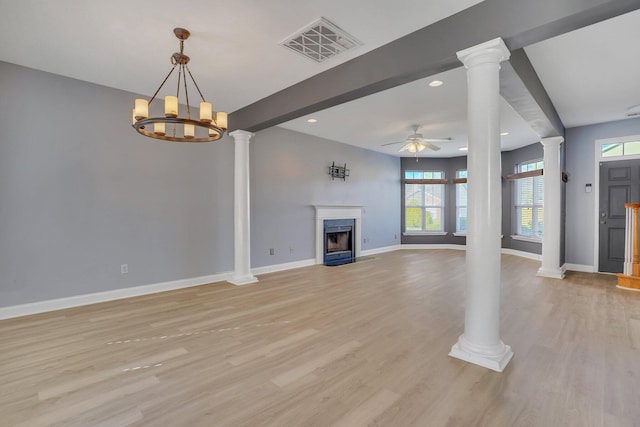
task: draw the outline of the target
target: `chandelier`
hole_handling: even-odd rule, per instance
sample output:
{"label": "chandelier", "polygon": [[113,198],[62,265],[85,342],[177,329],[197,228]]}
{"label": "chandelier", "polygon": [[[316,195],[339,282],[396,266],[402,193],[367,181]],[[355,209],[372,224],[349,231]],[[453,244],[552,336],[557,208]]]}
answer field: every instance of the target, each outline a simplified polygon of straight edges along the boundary
{"label": "chandelier", "polygon": [[[220,139],[223,135],[227,128],[227,113],[220,111],[216,113],[212,108],[212,104],[206,101],[195,80],[188,66],[190,58],[183,53],[185,40],[190,36],[190,32],[182,28],[174,28],[174,33],[180,41],[180,51],[175,53],[171,57],[172,68],[149,101],[145,99],[136,99],[133,111],[133,126],[136,131],[143,135],[153,138],[170,141],[185,142],[207,142]],[[162,88],[177,67],[178,74],[176,94],[165,96],[164,101],[164,116],[149,117],[149,108]],[[190,104],[187,86],[187,76],[191,79],[201,98],[198,121],[192,117],[192,108]],[[179,100],[182,85],[186,102],[186,117],[179,117]]]}

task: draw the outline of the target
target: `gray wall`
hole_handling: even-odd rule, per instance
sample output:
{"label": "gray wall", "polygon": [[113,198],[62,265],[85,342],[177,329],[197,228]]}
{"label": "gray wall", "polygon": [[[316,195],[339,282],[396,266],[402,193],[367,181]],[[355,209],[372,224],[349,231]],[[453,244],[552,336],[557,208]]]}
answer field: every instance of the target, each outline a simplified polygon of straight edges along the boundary
{"label": "gray wall", "polygon": [[[148,139],[133,132],[130,123],[134,94],[0,62],[0,275],[0,307],[178,280],[231,271],[233,267],[233,140],[229,136],[210,144],[182,144]],[[313,258],[314,214],[310,204],[352,204],[365,206],[363,221],[364,250],[399,243],[399,159],[389,156],[276,128],[259,132],[251,142],[252,234],[253,267]],[[347,162],[352,174],[346,181],[331,181],[326,167],[333,161]],[[120,274],[120,264],[128,264],[129,274]],[[274,256],[267,255],[270,247],[277,249]]]}
{"label": "gray wall", "polygon": [[[233,196],[233,143],[230,138],[211,144],[182,144],[153,140],[136,134],[131,127],[131,110],[135,94],[0,62],[0,251],[0,307],[200,276],[232,270]],[[129,274],[121,274],[120,264],[128,264]]]}
{"label": "gray wall", "polygon": [[600,124],[571,128],[566,130],[566,166],[569,177],[566,193],[566,249],[565,253],[567,263],[592,266],[595,240],[594,235],[594,225],[595,193],[585,193],[585,184],[590,183],[595,186],[595,140],[633,135],[640,135],[640,118],[636,118]]}
{"label": "gray wall", "polygon": [[[257,267],[315,258],[315,211],[312,205],[360,205],[364,207],[362,218],[362,232],[363,242],[358,242],[364,250],[400,244],[400,182],[399,177],[400,159],[386,155],[280,128],[274,127],[257,133],[252,139],[250,149],[251,173],[251,267]],[[339,179],[332,180],[327,169],[334,161],[338,166],[346,163],[351,175],[344,180]],[[269,255],[269,248],[275,248],[274,256]]]}

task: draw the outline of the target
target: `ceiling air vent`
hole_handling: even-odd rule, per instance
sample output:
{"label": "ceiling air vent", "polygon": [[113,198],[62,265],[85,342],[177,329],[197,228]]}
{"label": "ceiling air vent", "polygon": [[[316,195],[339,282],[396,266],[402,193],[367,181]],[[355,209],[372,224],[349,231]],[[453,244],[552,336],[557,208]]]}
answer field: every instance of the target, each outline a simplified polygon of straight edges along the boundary
{"label": "ceiling air vent", "polygon": [[320,63],[338,54],[354,47],[362,45],[362,43],[325,18],[321,18],[297,32],[280,43],[281,45],[314,61]]}

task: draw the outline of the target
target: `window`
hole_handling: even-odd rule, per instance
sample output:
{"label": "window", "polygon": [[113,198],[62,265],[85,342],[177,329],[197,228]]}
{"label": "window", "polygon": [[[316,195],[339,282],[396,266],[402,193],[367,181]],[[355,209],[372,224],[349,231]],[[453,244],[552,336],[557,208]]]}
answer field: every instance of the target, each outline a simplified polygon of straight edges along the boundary
{"label": "window", "polygon": [[[456,182],[456,233],[466,233],[467,229],[467,183],[466,182]],[[467,179],[467,170],[459,170],[455,172],[457,180],[463,179]]]}
{"label": "window", "polygon": [[[515,199],[516,221],[516,235],[536,239],[541,239],[543,234],[543,204],[544,182],[542,174],[520,178],[515,180]],[[543,169],[543,160],[536,160],[517,165],[516,169],[516,173],[530,172]]]}
{"label": "window", "polygon": [[602,157],[628,156],[640,154],[640,141],[630,141],[626,142],[601,144],[601,153]]}
{"label": "window", "polygon": [[444,173],[441,171],[405,171],[405,232],[411,233],[430,232],[444,232],[444,200],[445,186]]}

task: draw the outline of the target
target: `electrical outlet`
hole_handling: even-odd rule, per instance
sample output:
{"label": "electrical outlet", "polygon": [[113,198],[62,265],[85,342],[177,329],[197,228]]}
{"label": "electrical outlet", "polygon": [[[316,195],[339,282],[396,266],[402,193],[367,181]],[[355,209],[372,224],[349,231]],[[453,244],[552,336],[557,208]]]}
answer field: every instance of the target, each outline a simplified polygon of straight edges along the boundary
{"label": "electrical outlet", "polygon": [[273,256],[275,253],[275,252],[274,248],[270,248],[269,253],[269,254]]}
{"label": "electrical outlet", "polygon": [[394,234],[394,240],[397,240],[397,234]]}
{"label": "electrical outlet", "polygon": [[293,254],[294,252],[294,248],[292,247],[290,247],[290,254]]}
{"label": "electrical outlet", "polygon": [[121,274],[127,274],[128,272],[128,264],[121,264]]}

